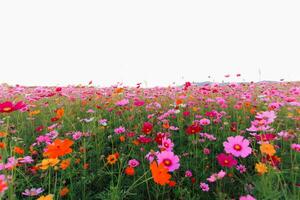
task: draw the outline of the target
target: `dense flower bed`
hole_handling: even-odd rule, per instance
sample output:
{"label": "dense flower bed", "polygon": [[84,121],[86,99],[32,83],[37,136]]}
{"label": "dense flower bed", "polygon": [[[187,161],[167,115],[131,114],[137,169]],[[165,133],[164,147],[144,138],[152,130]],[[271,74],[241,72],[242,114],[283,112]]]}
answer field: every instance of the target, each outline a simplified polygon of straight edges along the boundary
{"label": "dense flower bed", "polygon": [[283,83],[267,83],[215,84],[200,86],[187,83],[182,87],[159,87],[151,88],[115,86],[104,88],[90,86],[50,87],[26,87],[18,86],[12,87],[1,85],[0,91],[0,192],[3,199],[114,199],[239,199],[243,200],[262,199],[300,199],[300,173],[299,169],[300,159],[299,129],[300,121],[300,82]]}

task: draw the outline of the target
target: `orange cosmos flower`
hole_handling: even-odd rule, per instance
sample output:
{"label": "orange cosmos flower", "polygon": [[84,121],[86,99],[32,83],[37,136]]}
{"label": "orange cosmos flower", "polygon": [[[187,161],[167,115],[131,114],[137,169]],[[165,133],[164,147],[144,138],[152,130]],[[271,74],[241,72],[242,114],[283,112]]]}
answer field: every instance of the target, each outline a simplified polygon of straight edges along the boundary
{"label": "orange cosmos flower", "polygon": [[57,109],[56,112],[56,118],[61,119],[64,114],[64,108],[59,108],[61,109]]}
{"label": "orange cosmos flower", "polygon": [[72,149],[69,147],[72,146],[74,142],[72,140],[66,139],[63,140],[59,139],[55,139],[53,143],[49,144],[46,148],[43,155],[46,157],[53,158],[57,158],[64,155],[69,154],[72,152]]}
{"label": "orange cosmos flower", "polygon": [[158,166],[156,161],[154,161],[150,164],[150,168],[154,182],[160,185],[164,185],[169,183],[170,181],[171,176],[168,172],[168,169],[164,167],[164,166],[161,162]]}
{"label": "orange cosmos flower", "polygon": [[176,182],[172,180],[167,184],[171,187],[175,187],[176,186]]}
{"label": "orange cosmos flower", "polygon": [[5,132],[0,132],[0,137],[6,137],[7,135],[7,133]]}
{"label": "orange cosmos flower", "polygon": [[69,189],[66,187],[63,188],[59,191],[61,192],[59,192],[61,197],[65,196],[69,193]]}
{"label": "orange cosmos flower", "polygon": [[71,160],[69,159],[65,159],[67,160],[63,160],[60,165],[60,168],[63,170],[67,169],[69,167]]}
{"label": "orange cosmos flower", "polygon": [[133,176],[135,173],[135,171],[133,167],[128,166],[127,168],[126,166],[125,173],[125,174],[129,176]]}
{"label": "orange cosmos flower", "polygon": [[86,162],[83,166],[84,169],[88,169],[89,168],[89,164],[87,163]]}
{"label": "orange cosmos flower", "polygon": [[273,145],[272,144],[264,143],[262,145],[261,143],[260,150],[263,154],[268,154],[266,155],[273,156],[276,152],[276,151]]}
{"label": "orange cosmos flower", "polygon": [[125,140],[125,136],[121,136],[119,137],[120,141],[120,142],[124,142]]}
{"label": "orange cosmos flower", "polygon": [[6,146],[7,145],[3,142],[0,142],[0,149],[4,149]]}
{"label": "orange cosmos flower", "polygon": [[16,146],[15,148],[14,146],[14,152],[21,155],[24,154],[24,149],[21,148]]}

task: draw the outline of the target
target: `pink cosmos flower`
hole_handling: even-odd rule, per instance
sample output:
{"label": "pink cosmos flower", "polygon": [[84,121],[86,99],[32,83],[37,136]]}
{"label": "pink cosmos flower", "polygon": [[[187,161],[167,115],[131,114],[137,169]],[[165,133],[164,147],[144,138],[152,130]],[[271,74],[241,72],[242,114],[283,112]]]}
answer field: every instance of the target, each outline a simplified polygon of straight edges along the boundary
{"label": "pink cosmos flower", "polygon": [[172,151],[174,146],[174,143],[171,141],[172,140],[165,137],[162,139],[162,142],[160,146],[159,144],[159,148],[164,149],[166,151]]}
{"label": "pink cosmos flower", "polygon": [[165,151],[158,153],[157,157],[158,161],[158,164],[162,164],[161,163],[171,172],[177,170],[180,166],[179,161],[179,157],[176,155],[171,151]]}
{"label": "pink cosmos flower", "polygon": [[25,191],[21,193],[25,196],[36,196],[40,194],[45,190],[41,188],[32,188],[30,189],[25,189]]}
{"label": "pink cosmos flower", "polygon": [[199,120],[200,125],[205,126],[210,124],[210,120],[206,118],[202,118],[204,119]]}
{"label": "pink cosmos flower", "polygon": [[125,132],[125,128],[122,126],[119,127],[114,129],[114,131],[116,134],[120,134]]}
{"label": "pink cosmos flower", "polygon": [[134,168],[140,165],[139,161],[135,159],[131,159],[130,161],[129,159],[128,165],[133,168]]}
{"label": "pink cosmos flower", "polygon": [[31,156],[26,156],[23,158],[19,158],[18,161],[20,163],[28,163],[26,164],[30,163],[34,162],[34,161]]}
{"label": "pink cosmos flower", "polygon": [[128,99],[124,99],[119,101],[115,104],[118,106],[124,106],[128,104],[129,104],[129,100]]}
{"label": "pink cosmos flower", "polygon": [[98,122],[100,125],[105,126],[107,125],[107,119],[100,119]]}
{"label": "pink cosmos flower", "polygon": [[233,154],[236,157],[240,157],[245,158],[251,154],[252,150],[249,146],[250,141],[246,139],[242,136],[238,136],[240,135],[234,137],[232,136],[227,138],[227,142],[226,140],[223,144],[225,152],[229,154]]}
{"label": "pink cosmos flower", "polygon": [[205,155],[209,155],[210,153],[210,149],[206,148],[205,149],[204,147],[203,152]]}
{"label": "pink cosmos flower", "polygon": [[238,199],[241,200],[256,200],[254,197],[248,194],[249,195],[243,196],[242,196]]}
{"label": "pink cosmos flower", "polygon": [[281,137],[285,140],[295,139],[294,138],[296,137],[295,133],[290,133],[286,131],[282,131],[277,134],[277,135]]}
{"label": "pink cosmos flower", "polygon": [[94,113],[96,112],[92,109],[89,109],[88,108],[87,113]]}
{"label": "pink cosmos flower", "polygon": [[218,172],[217,177],[218,179],[222,179],[226,174],[226,172],[222,170]]}
{"label": "pink cosmos flower", "polygon": [[146,103],[143,102],[145,101],[139,100],[138,99],[134,101],[134,105],[137,106],[142,106]]}
{"label": "pink cosmos flower", "polygon": [[246,169],[245,165],[239,164],[241,165],[237,165],[236,168],[240,173],[245,173],[247,169]]}
{"label": "pink cosmos flower", "polygon": [[200,185],[201,190],[205,192],[208,192],[209,190],[210,189],[208,184],[201,182]]}
{"label": "pink cosmos flower", "polygon": [[262,119],[266,120],[267,125],[268,124],[271,124],[276,118],[276,113],[273,111],[265,111],[261,113],[258,113],[255,118],[257,120],[262,120]]}
{"label": "pink cosmos flower", "polygon": [[235,160],[235,158],[231,155],[227,155],[223,153],[222,153],[218,155],[217,158],[219,164],[224,167],[228,167],[230,168],[236,165],[237,165],[237,160]]}
{"label": "pink cosmos flower", "polygon": [[152,162],[157,154],[158,154],[158,152],[150,151],[145,157],[151,164]]}
{"label": "pink cosmos flower", "polygon": [[72,136],[73,139],[76,140],[80,139],[82,136],[82,132],[78,131],[76,132],[74,132]]}
{"label": "pink cosmos flower", "polygon": [[292,145],[291,143],[291,148],[296,151],[299,152],[300,152],[300,144],[293,143]]}
{"label": "pink cosmos flower", "polygon": [[192,171],[188,170],[185,172],[185,177],[192,177],[193,173],[192,175]]}
{"label": "pink cosmos flower", "polygon": [[222,170],[217,173],[212,174],[209,178],[206,179],[210,182],[211,182],[211,183],[216,181],[217,180],[224,178],[224,177],[226,174],[226,172]]}
{"label": "pink cosmos flower", "polygon": [[48,136],[41,135],[37,137],[36,140],[38,145],[40,145],[42,143],[50,144],[51,142],[51,138]]}

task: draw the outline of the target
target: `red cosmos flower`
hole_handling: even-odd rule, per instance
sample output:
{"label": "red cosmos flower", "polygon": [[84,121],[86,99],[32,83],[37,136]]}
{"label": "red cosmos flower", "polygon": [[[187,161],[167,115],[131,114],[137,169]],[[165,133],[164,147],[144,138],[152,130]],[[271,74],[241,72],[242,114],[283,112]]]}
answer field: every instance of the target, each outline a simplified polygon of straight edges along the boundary
{"label": "red cosmos flower", "polygon": [[146,134],[150,134],[151,130],[152,132],[153,127],[152,123],[148,122],[145,122],[143,125],[142,132]]}
{"label": "red cosmos flower", "polygon": [[197,124],[193,124],[191,125],[186,129],[186,133],[192,135],[190,134],[195,134],[200,132],[201,130],[202,132],[202,127]]}
{"label": "red cosmos flower", "polygon": [[269,163],[271,166],[276,167],[280,164],[281,160],[278,156],[274,155],[275,156],[270,156],[268,155],[264,157],[260,160],[264,163]]}
{"label": "red cosmos flower", "polygon": [[3,113],[9,113],[14,111],[19,110],[27,106],[26,105],[23,101],[20,101],[15,104],[12,103],[14,102],[9,101],[5,101],[7,102],[0,103],[0,112]]}
{"label": "red cosmos flower", "polygon": [[137,139],[139,142],[144,144],[152,142],[152,138],[147,137],[143,135],[139,136]]}
{"label": "red cosmos flower", "polygon": [[165,134],[163,133],[157,133],[156,137],[155,138],[155,142],[160,145],[162,144],[162,140],[165,136]]}
{"label": "red cosmos flower", "polygon": [[231,126],[230,128],[232,132],[237,132],[237,122],[233,122],[232,121]]}
{"label": "red cosmos flower", "polygon": [[44,128],[44,126],[42,125],[37,127],[36,127],[35,131],[37,132],[41,132]]}
{"label": "red cosmos flower", "polygon": [[259,134],[255,136],[256,140],[259,141],[263,141],[263,142],[267,141],[271,141],[275,139],[276,139],[276,135],[275,134],[267,133],[265,134]]}
{"label": "red cosmos flower", "polygon": [[184,111],[183,114],[184,117],[186,117],[190,115],[190,112],[188,111]]}
{"label": "red cosmos flower", "polygon": [[62,88],[60,87],[58,87],[54,90],[57,92],[58,92],[62,91]]}
{"label": "red cosmos flower", "polygon": [[141,106],[142,106],[146,103],[143,102],[145,101],[139,100],[138,99],[134,101],[134,105],[138,107]]}
{"label": "red cosmos flower", "polygon": [[237,160],[235,160],[235,158],[231,155],[227,155],[223,153],[222,153],[218,155],[217,158],[218,162],[221,166],[230,168],[236,165],[237,165]]}
{"label": "red cosmos flower", "polygon": [[190,82],[186,82],[184,86],[184,90],[187,90],[188,88],[189,86],[190,88],[191,84]]}

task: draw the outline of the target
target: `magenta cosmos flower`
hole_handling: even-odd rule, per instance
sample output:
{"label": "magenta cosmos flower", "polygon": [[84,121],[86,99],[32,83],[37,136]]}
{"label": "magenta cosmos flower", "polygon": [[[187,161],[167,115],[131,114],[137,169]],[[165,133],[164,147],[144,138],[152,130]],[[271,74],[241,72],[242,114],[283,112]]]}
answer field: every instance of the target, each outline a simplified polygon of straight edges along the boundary
{"label": "magenta cosmos flower", "polygon": [[162,164],[161,163],[171,172],[177,170],[180,166],[179,161],[179,157],[172,152],[170,151],[165,151],[158,153],[157,157],[158,161],[158,164]]}
{"label": "magenta cosmos flower", "polygon": [[217,158],[218,162],[221,166],[230,168],[237,165],[237,160],[235,160],[235,158],[231,155],[227,155],[223,153],[222,153],[218,155]]}
{"label": "magenta cosmos flower", "polygon": [[26,107],[26,104],[22,101],[20,101],[15,104],[13,102],[7,101],[6,102],[0,103],[0,112],[3,113],[8,113],[18,110],[22,109]]}
{"label": "magenta cosmos flower", "polygon": [[244,158],[251,154],[252,150],[249,146],[249,140],[246,139],[242,136],[234,136],[236,137],[231,136],[226,139],[228,140],[223,143],[224,149],[226,153],[231,154],[236,157],[240,157]]}
{"label": "magenta cosmos flower", "polygon": [[134,168],[140,165],[139,161],[135,159],[131,159],[130,161],[129,159],[128,165],[133,168]]}

